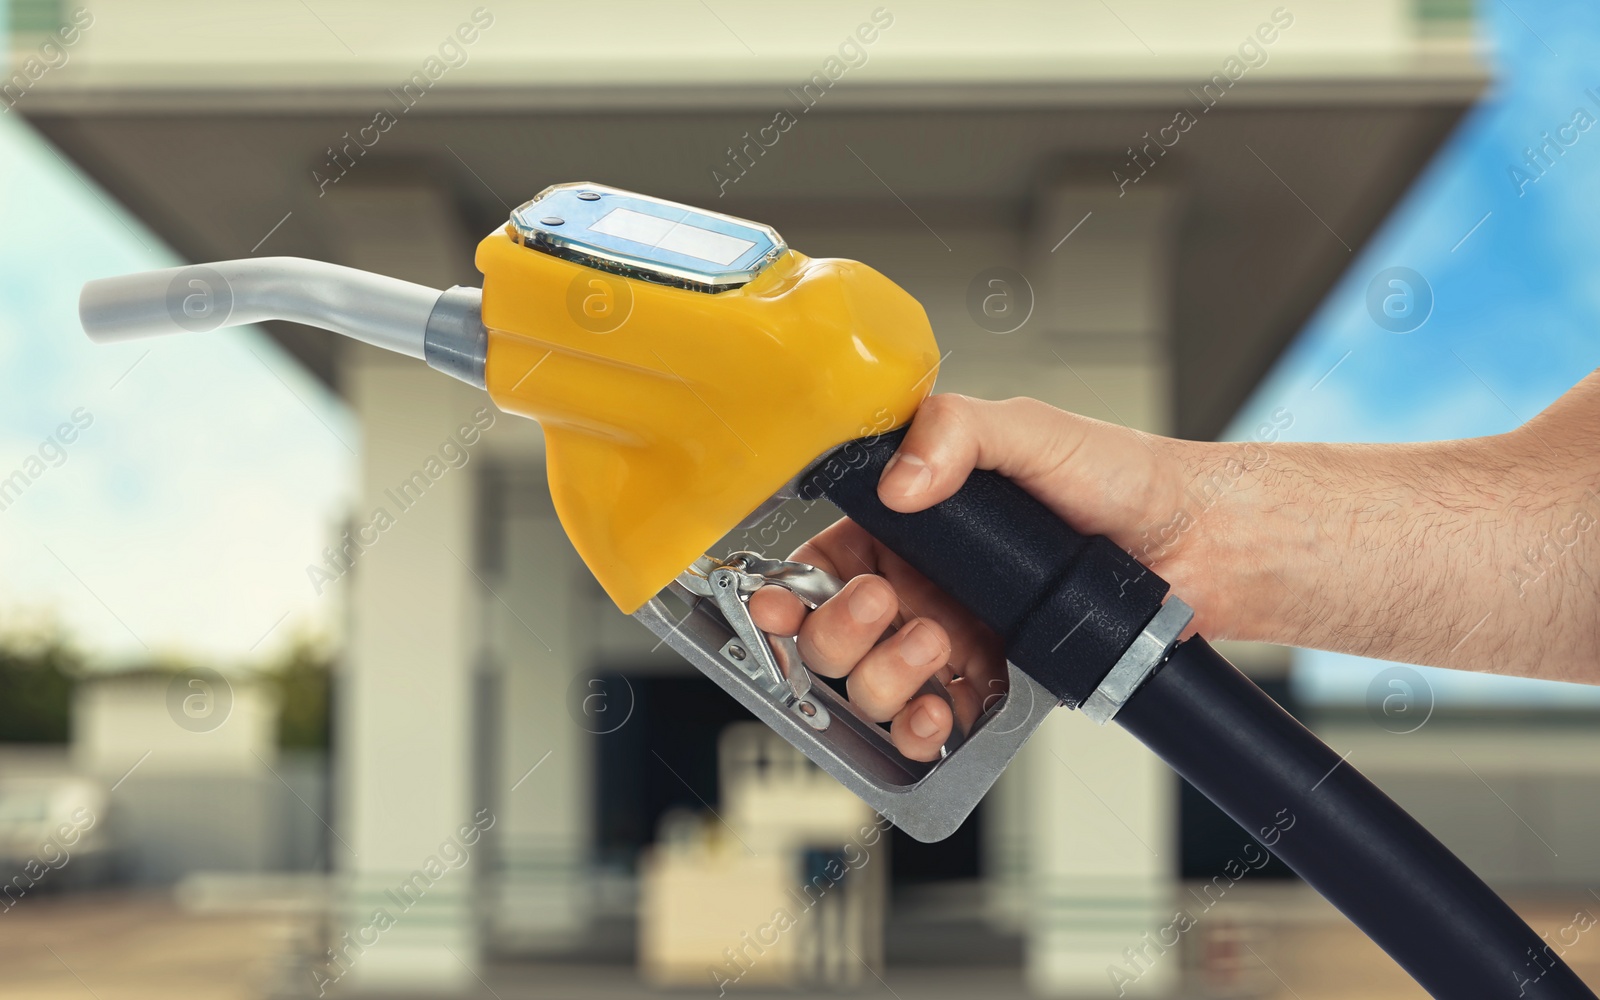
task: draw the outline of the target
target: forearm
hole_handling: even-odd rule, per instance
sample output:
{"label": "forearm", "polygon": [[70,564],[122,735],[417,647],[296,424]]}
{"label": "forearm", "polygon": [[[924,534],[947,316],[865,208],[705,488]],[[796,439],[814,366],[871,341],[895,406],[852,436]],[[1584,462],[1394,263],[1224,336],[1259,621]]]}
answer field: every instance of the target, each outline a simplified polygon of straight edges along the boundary
{"label": "forearm", "polygon": [[[1219,634],[1425,664],[1600,683],[1594,653],[1600,637],[1600,540],[1593,407],[1551,416],[1509,435],[1415,445],[1262,445],[1254,467],[1217,498],[1200,528],[1194,565],[1216,570],[1200,590],[1202,599],[1217,609],[1212,626]],[[1188,472],[1215,480],[1215,465],[1232,457],[1224,445],[1197,449]]]}

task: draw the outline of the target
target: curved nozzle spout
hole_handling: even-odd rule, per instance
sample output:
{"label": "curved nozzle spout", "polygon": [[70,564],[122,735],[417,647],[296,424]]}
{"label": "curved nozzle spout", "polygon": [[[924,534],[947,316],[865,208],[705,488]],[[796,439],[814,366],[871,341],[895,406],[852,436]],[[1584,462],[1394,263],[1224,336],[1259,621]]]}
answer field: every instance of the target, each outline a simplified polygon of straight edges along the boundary
{"label": "curved nozzle spout", "polygon": [[417,359],[482,388],[486,337],[481,322],[481,290],[458,286],[446,291],[335,264],[294,257],[266,257],[164,269],[89,281],[80,292],[79,314],[83,328],[92,340],[103,343],[188,331],[198,332],[271,320],[284,320],[313,326]]}

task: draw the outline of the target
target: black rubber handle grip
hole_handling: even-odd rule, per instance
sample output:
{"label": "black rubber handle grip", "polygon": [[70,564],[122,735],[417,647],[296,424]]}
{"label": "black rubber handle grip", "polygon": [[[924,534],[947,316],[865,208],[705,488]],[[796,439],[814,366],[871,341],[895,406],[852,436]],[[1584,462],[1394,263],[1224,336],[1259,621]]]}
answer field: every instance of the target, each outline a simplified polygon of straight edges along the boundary
{"label": "black rubber handle grip", "polygon": [[904,515],[886,508],[877,497],[878,480],[905,435],[903,430],[847,443],[829,454],[808,472],[799,486],[802,499],[827,498],[867,531],[1002,636],[1008,659],[1074,707],[1086,699],[1159,608],[1169,585],[1105,537],[1081,535],[1015,483],[991,471],[976,470],[954,496],[924,511]]}

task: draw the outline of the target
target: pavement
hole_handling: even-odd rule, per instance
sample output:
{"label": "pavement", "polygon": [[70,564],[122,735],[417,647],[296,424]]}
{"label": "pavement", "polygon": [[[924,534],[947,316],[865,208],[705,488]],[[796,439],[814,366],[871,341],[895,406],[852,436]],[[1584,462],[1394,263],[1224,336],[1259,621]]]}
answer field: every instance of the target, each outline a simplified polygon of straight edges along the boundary
{"label": "pavement", "polygon": [[[186,908],[168,891],[99,891],[26,896],[0,915],[0,998],[15,1000],[280,1000],[316,995],[305,972],[318,927],[301,911],[232,915]],[[1426,996],[1363,936],[1307,891],[1289,887],[1239,901],[1202,945],[1186,954],[1183,998],[1247,997],[1265,1000],[1422,1000]],[[449,998],[409,992],[403,1000],[625,1000],[718,996],[713,986],[662,991],[644,985],[630,963],[533,962],[501,959],[487,962],[478,984]],[[894,962],[868,976],[854,995],[902,1000],[1020,1000],[1030,997],[1016,956],[985,964],[934,964],[934,959]],[[1600,901],[1576,891],[1523,900],[1518,908],[1534,927],[1556,942],[1580,910],[1600,915]],[[1590,918],[1589,928],[1565,935],[1577,943],[1564,956],[1587,982],[1600,983],[1600,931]],[[727,997],[837,998],[840,993],[732,987]],[[402,998],[345,992],[354,1000],[398,1000]]]}

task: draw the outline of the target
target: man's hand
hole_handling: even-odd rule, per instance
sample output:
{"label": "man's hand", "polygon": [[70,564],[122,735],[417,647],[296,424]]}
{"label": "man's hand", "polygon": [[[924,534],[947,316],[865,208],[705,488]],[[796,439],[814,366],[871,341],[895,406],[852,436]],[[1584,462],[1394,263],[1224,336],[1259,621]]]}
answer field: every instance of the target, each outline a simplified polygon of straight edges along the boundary
{"label": "man's hand", "polygon": [[[1082,534],[1104,534],[1167,580],[1197,614],[1193,627],[1216,639],[1236,638],[1333,650],[1418,663],[1597,683],[1594,653],[1600,634],[1600,437],[1600,373],[1594,373],[1523,428],[1497,437],[1407,445],[1363,445],[1191,442],[1155,436],[1061,411],[1035,400],[984,401],[943,394],[927,399],[878,484],[881,501],[898,512],[920,511],[954,494],[974,468],[992,469],[1016,482]],[[875,719],[891,722],[891,737],[908,758],[933,760],[951,728],[950,708],[936,696],[916,693],[929,676],[942,681],[968,727],[1003,689],[1003,651],[997,637],[852,522],[843,519],[800,547],[791,558],[817,565],[849,581],[840,593],[811,614],[787,591],[766,587],[750,600],[755,623],[771,633],[798,635],[802,656],[820,674],[846,678],[850,699]]]}
{"label": "man's hand", "polygon": [[[841,593],[808,615],[798,600],[780,588],[766,588],[752,597],[750,610],[758,625],[771,633],[797,634],[802,656],[814,671],[830,677],[846,677],[850,699],[873,718],[891,723],[891,738],[906,757],[932,761],[952,729],[949,706],[934,694],[916,694],[930,676],[943,683],[965,728],[1004,691],[1005,667],[999,638],[854,523],[844,518],[802,546],[790,558],[816,565],[848,581]],[[1139,529],[1182,502],[1182,478],[1169,441],[1064,412],[1027,398],[994,403],[941,394],[926,401],[879,484],[879,496],[890,509],[906,512],[924,509],[954,494],[974,468],[993,469],[1019,483],[1084,533],[1105,533],[1128,548],[1137,547]],[[1152,567],[1177,559],[1181,545],[1153,556]]]}

